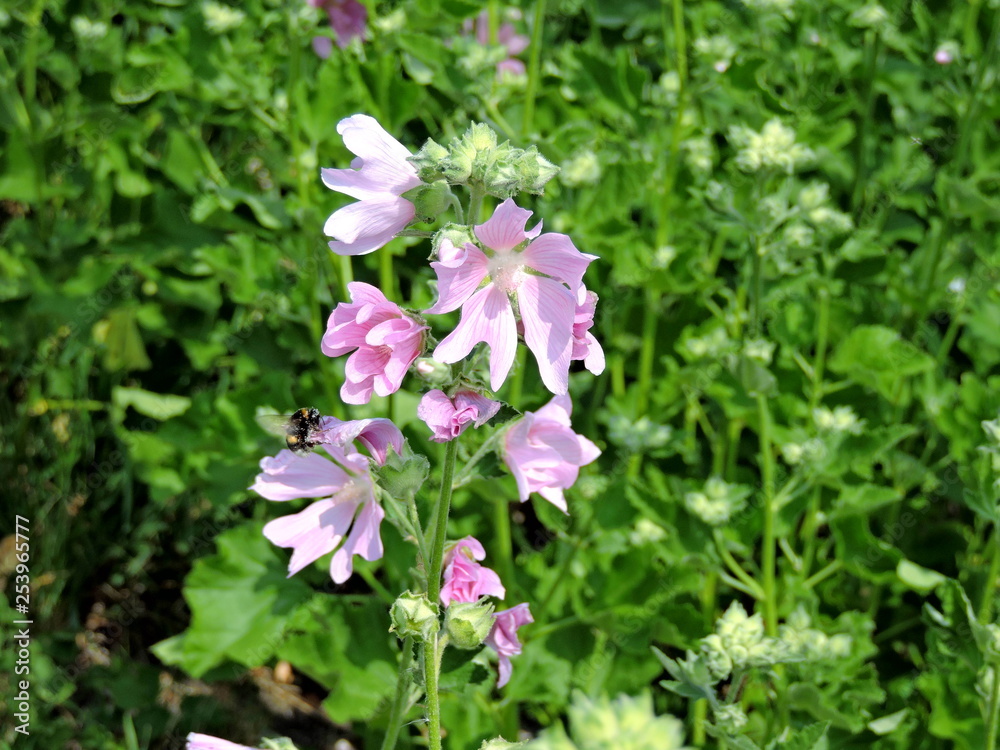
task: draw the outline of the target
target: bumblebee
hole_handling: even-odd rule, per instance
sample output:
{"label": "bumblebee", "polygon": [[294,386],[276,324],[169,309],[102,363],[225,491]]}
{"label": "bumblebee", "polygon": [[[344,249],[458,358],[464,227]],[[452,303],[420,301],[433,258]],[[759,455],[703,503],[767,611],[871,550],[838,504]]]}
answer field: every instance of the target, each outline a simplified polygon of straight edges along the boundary
{"label": "bumblebee", "polygon": [[320,431],[320,411],[315,408],[300,408],[290,415],[270,415],[260,416],[256,419],[262,427],[273,434],[284,436],[287,448],[297,455],[303,456],[311,452],[320,442],[314,438],[316,433]]}

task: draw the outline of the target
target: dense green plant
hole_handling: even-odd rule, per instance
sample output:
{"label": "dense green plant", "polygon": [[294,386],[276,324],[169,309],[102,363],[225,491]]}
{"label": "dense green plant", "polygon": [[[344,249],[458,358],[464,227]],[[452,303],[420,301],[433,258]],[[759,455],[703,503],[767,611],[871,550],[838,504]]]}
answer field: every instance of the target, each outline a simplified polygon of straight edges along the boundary
{"label": "dense green plant", "polygon": [[[318,352],[325,319],[351,280],[371,281],[419,310],[430,305],[426,252],[399,238],[376,256],[332,257],[319,228],[341,201],[318,182],[318,167],[348,163],[335,123],[356,111],[371,114],[411,149],[482,120],[518,146],[533,144],[562,170],[530,207],[601,262],[590,285],[602,298],[595,330],[609,357],[603,376],[572,375],[576,428],[605,449],[569,494],[570,516],[540,503],[508,505],[514,486],[475,479],[456,492],[452,535],[481,538],[514,601],[531,601],[534,618],[509,686],[473,679],[477,664],[456,665],[441,704],[448,748],[477,747],[486,737],[532,735],[589,748],[582,706],[621,711],[641,705],[652,728],[683,720],[689,746],[981,748],[997,736],[996,578],[998,570],[996,432],[1000,386],[996,86],[1000,10],[991,2],[702,2],[535,1],[513,23],[531,38],[524,77],[496,75],[507,50],[480,46],[461,29],[480,4],[454,0],[369,3],[368,38],[319,60],[310,39],[328,32],[315,8],[253,0],[228,13],[216,3],[35,2],[0,12],[0,312],[3,515],[33,519],[33,741],[44,747],[169,748],[194,728],[252,744],[262,735],[288,734],[305,750],[345,735],[361,747],[378,746],[388,717],[397,665],[387,606],[407,579],[413,556],[387,541],[385,558],[336,591],[319,568],[285,580],[286,557],[259,534],[274,511],[247,491],[259,458],[277,448],[253,417],[311,404],[339,417],[391,416],[424,454],[438,450],[412,426],[418,394],[401,391],[362,410],[341,403],[342,365]],[[533,409],[548,399],[521,364],[500,397]],[[12,650],[0,655],[0,691],[12,690]],[[13,585],[6,545],[0,575]],[[494,29],[507,9],[490,2]],[[183,656],[167,639],[184,631]],[[400,742],[420,743],[418,725]]]}

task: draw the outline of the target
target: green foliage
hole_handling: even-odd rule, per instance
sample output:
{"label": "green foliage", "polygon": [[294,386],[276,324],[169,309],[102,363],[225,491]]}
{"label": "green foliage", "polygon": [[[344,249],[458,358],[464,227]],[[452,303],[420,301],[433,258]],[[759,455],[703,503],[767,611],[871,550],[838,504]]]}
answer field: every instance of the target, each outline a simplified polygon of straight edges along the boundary
{"label": "green foliage", "polygon": [[[994,694],[999,448],[984,423],[1000,411],[998,135],[998,9],[991,3],[911,3],[807,2],[603,3],[587,0],[518,4],[517,32],[536,35],[524,76],[497,76],[506,51],[461,33],[482,4],[456,0],[369,3],[368,39],[319,60],[311,37],[331,34],[323,14],[305,4],[247,0],[233,26],[219,26],[206,3],[36,2],[0,10],[0,175],[0,470],[6,514],[31,518],[33,733],[37,746],[165,750],[196,730],[257,747],[261,736],[287,735],[303,750],[348,738],[361,748],[379,747],[394,695],[399,652],[388,614],[394,596],[420,580],[412,548],[386,524],[384,558],[335,588],[321,563],[287,579],[287,554],[261,537],[262,522],[286,511],[248,492],[259,460],[282,446],[254,426],[254,414],[312,406],[341,418],[391,416],[430,462],[390,463],[380,478],[389,495],[426,507],[441,454],[415,416],[419,383],[361,410],[339,400],[344,364],[319,353],[326,318],[353,278],[376,284],[415,310],[432,304],[427,242],[401,237],[374,255],[335,259],[326,249],[322,222],[348,200],[322,188],[318,168],[349,165],[336,122],[365,111],[415,153],[429,137],[446,144],[477,122],[561,170],[527,207],[597,260],[586,282],[601,297],[594,332],[609,356],[602,376],[573,372],[574,426],[605,451],[570,491],[568,517],[537,499],[521,506],[501,465],[483,461],[456,492],[450,537],[477,534],[508,589],[508,606],[527,600],[534,616],[508,685],[497,692],[488,653],[448,651],[442,673],[444,724],[450,749],[543,730],[547,742],[577,742],[572,705],[608,705],[607,695],[652,695],[651,716],[684,718],[686,744],[740,748],[983,748]],[[762,620],[761,644],[850,644],[850,649],[821,659],[789,651],[716,680],[703,644],[735,601]],[[531,411],[546,401],[532,362],[522,362],[499,397]],[[419,746],[419,695],[410,695],[400,747]],[[12,676],[16,653],[5,628],[0,673]],[[7,544],[0,553],[0,580],[15,585]]]}

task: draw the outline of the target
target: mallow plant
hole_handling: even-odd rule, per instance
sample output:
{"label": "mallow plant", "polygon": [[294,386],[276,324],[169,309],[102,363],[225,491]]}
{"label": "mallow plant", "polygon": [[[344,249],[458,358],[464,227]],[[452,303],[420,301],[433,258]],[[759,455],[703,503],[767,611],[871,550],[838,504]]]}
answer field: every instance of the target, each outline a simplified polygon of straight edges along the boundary
{"label": "mallow plant", "polygon": [[[548,231],[514,200],[522,193],[539,193],[557,169],[536,151],[499,143],[493,130],[478,123],[446,146],[430,140],[414,156],[370,116],[358,114],[340,121],[338,131],[356,158],[348,169],[322,169],[324,185],[358,200],[332,213],[324,227],[333,253],[344,256],[376,252],[397,235],[429,238],[438,300],[425,311],[406,310],[373,285],[353,281],[346,286],[350,296],[334,307],[319,347],[327,357],[346,357],[342,401],[359,406],[397,391],[407,377],[416,377],[425,391],[416,410],[432,441],[446,444],[435,501],[428,515],[416,500],[431,472],[428,458],[413,453],[399,428],[385,417],[347,421],[322,415],[289,448],[263,460],[251,489],[272,503],[309,499],[307,506],[269,522],[262,531],[273,544],[290,549],[289,576],[327,556],[331,580],[340,585],[352,576],[355,556],[371,561],[383,557],[381,524],[388,520],[416,550],[414,585],[391,604],[391,627],[400,640],[398,680],[382,750],[393,748],[405,717],[418,701],[424,708],[428,747],[439,750],[442,744],[439,677],[445,650],[488,651],[496,656],[498,689],[507,684],[521,649],[519,630],[533,622],[530,601],[498,611],[496,601],[506,597],[505,582],[486,563],[486,550],[476,538],[448,539],[452,491],[471,479],[479,462],[494,453],[513,475],[521,503],[536,495],[568,514],[572,511],[563,492],[576,482],[580,469],[601,455],[597,445],[574,431],[568,373],[575,360],[596,375],[604,370],[604,352],[591,330],[598,300],[584,285],[583,276],[596,257],[580,251],[568,235]],[[518,404],[502,404],[494,396],[511,374],[521,342],[528,348],[552,400],[535,411],[518,412]],[[188,737],[189,750],[232,750],[241,746],[199,733]],[[458,324],[437,340],[436,321],[459,310]],[[487,432],[474,450],[463,450],[462,437],[469,429]],[[440,220],[434,233],[413,226],[436,220],[450,210],[454,221]],[[481,221],[487,196],[497,201],[491,215]],[[285,739],[265,741],[268,747],[291,747]],[[508,746],[498,737],[494,747]]]}

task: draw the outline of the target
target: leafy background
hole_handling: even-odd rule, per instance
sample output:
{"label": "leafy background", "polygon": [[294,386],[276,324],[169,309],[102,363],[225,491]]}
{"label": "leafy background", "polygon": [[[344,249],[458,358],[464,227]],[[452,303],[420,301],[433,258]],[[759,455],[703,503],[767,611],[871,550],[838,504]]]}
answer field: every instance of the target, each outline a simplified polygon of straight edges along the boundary
{"label": "leafy background", "polygon": [[[517,146],[535,145],[564,171],[531,206],[552,230],[569,232],[580,249],[600,256],[587,282],[602,297],[595,330],[609,355],[604,375],[573,374],[574,426],[605,449],[571,493],[568,519],[536,500],[520,506],[510,479],[475,482],[457,496],[452,535],[478,534],[509,588],[509,602],[530,601],[536,620],[504,691],[456,668],[443,704],[450,748],[468,748],[499,732],[509,737],[560,722],[575,688],[590,696],[651,693],[657,710],[685,719],[692,742],[715,744],[698,729],[704,709],[658,686],[665,673],[649,646],[681,657],[735,599],[755,608],[729,575],[723,552],[760,578],[763,495],[787,489],[777,520],[777,616],[803,608],[822,631],[853,636],[850,657],[788,669],[780,703],[762,680],[741,699],[759,741],[781,720],[794,727],[827,721],[829,747],[982,748],[981,653],[969,647],[960,584],[981,621],[991,620],[997,560],[995,493],[983,462],[981,421],[997,416],[999,348],[996,46],[1000,13],[993,2],[894,2],[874,27],[862,2],[788,3],[788,13],[730,2],[674,3],[580,0],[524,4],[517,29],[533,35],[527,78],[499,80],[493,70],[503,51],[478,46],[460,30],[481,6],[464,0],[369,2],[369,41],[320,61],[309,41],[329,31],[317,11],[294,2],[247,0],[239,24],[220,31],[213,3],[36,0],[0,11],[0,268],[0,409],[4,531],[16,512],[31,518],[34,616],[32,738],[20,738],[5,721],[2,741],[51,748],[177,748],[192,729],[252,744],[262,734],[288,734],[304,748],[327,748],[343,736],[362,748],[378,746],[399,652],[388,631],[387,604],[406,584],[413,554],[387,529],[385,558],[337,589],[315,568],[286,581],[286,554],[263,541],[259,528],[276,512],[247,491],[259,459],[280,447],[254,425],[254,413],[314,405],[338,417],[393,416],[421,451],[436,455],[414,415],[419,386],[358,410],[338,401],[343,363],[320,356],[317,340],[348,279],[368,280],[417,308],[430,303],[428,246],[410,238],[349,262],[330,255],[320,228],[342,199],[321,187],[317,169],[350,161],[334,128],[342,117],[365,111],[411,148],[462,133],[470,120],[487,122]],[[814,155],[793,173],[743,171],[733,126],[758,131],[778,117]],[[683,501],[713,476],[744,489],[746,508],[713,531]],[[500,395],[526,409],[547,400],[529,364]],[[822,427],[817,408],[850,407],[864,426],[857,434]],[[836,230],[806,216],[804,190],[850,221]],[[12,694],[13,649],[0,651],[0,694]],[[496,514],[510,515],[513,540],[496,537]],[[13,559],[9,537],[0,564],[9,591]],[[934,62],[936,49],[954,43],[951,64]]]}

